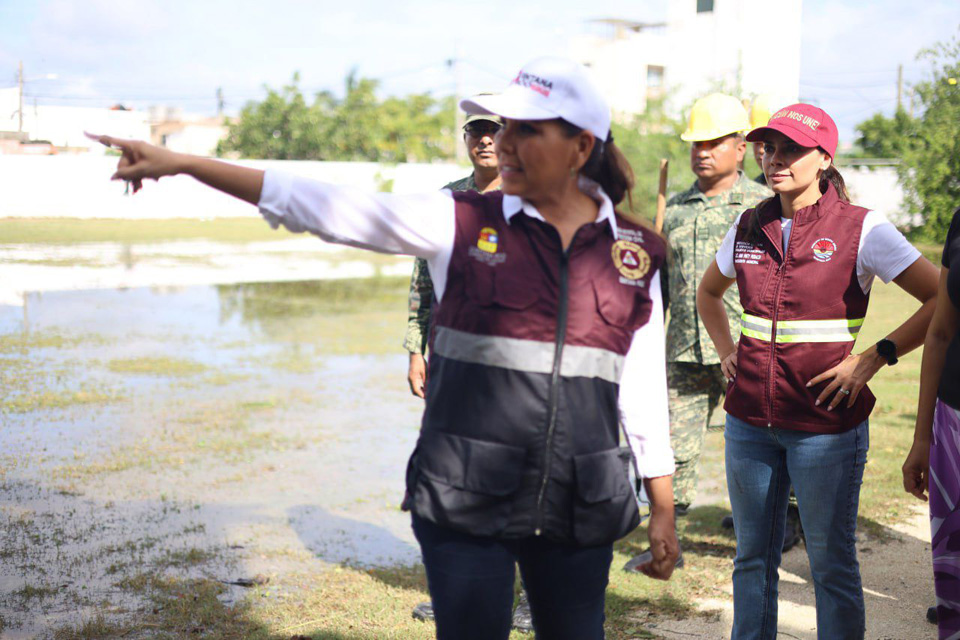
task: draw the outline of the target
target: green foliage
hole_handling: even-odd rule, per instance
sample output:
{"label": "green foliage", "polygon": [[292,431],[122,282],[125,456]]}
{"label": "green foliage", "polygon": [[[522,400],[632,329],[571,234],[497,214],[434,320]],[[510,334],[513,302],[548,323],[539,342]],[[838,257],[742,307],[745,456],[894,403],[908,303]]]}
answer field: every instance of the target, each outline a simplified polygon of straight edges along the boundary
{"label": "green foliage", "polygon": [[689,144],[680,140],[680,134],[684,128],[684,123],[670,118],[665,114],[661,104],[651,102],[644,114],[635,116],[630,123],[612,125],[612,132],[617,145],[629,161],[635,173],[636,185],[632,194],[635,213],[652,219],[655,215],[659,176],[660,159],[665,158],[670,160],[669,169],[668,195],[687,188],[694,179],[689,160]]}
{"label": "green foliage", "polygon": [[917,235],[931,241],[942,242],[949,227],[953,212],[960,204],[960,86],[956,83],[960,75],[960,37],[949,42],[940,43],[920,53],[918,57],[930,60],[933,66],[932,79],[915,86],[915,91],[923,111],[917,133],[917,144],[906,151],[900,169],[900,176],[909,210],[913,213],[923,213],[925,224]]}
{"label": "green foliage", "polygon": [[911,116],[902,108],[898,108],[893,117],[889,118],[879,113],[855,127],[858,134],[856,142],[858,149],[853,155],[854,157],[869,158],[899,159],[916,146],[920,129],[920,124],[919,120]]}
{"label": "green foliage", "polygon": [[234,123],[230,124],[227,137],[217,146],[217,155],[234,154],[249,158],[333,161],[422,162],[453,158],[457,141],[454,131],[454,98],[437,99],[427,94],[413,94],[402,98],[392,97],[382,100],[377,97],[378,81],[350,74],[346,77],[344,98],[338,98],[327,91],[316,94],[312,104],[308,104],[299,87],[299,74],[294,74],[292,82],[278,91],[267,87],[267,96],[262,102],[249,102]]}

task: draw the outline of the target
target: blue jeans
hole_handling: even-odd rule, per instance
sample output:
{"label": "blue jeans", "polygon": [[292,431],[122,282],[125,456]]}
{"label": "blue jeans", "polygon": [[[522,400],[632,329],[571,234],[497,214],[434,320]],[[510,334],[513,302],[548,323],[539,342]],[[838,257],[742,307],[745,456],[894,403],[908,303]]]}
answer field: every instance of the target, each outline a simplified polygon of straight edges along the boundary
{"label": "blue jeans", "polygon": [[556,543],[539,537],[509,539],[475,536],[445,528],[413,515],[413,531],[421,547],[436,623],[436,637],[440,640],[507,640],[511,630],[515,572],[515,564],[519,567],[530,605],[537,640],[603,640],[604,602],[612,555],[612,543],[595,547],[580,547]]}
{"label": "blue jeans", "polygon": [[734,621],[731,640],[773,640],[777,635],[778,568],[780,564],[789,491],[792,483],[796,494],[816,596],[818,638],[826,640],[862,640],[865,632],[864,600],[855,546],[855,532],[860,490],[869,442],[867,422],[840,434],[819,434],[786,429],[757,428],[728,414],[724,433],[727,483],[736,528],[737,546],[733,577],[734,597]]}

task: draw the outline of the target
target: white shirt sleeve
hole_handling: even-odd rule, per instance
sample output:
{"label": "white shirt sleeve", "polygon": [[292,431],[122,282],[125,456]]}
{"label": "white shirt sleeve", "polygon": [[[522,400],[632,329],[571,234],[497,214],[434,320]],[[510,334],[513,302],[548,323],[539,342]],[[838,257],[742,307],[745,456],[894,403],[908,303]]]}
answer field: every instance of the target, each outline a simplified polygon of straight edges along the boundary
{"label": "white shirt sleeve", "polygon": [[736,272],[734,260],[734,251],[736,232],[743,214],[742,212],[737,217],[735,222],[726,234],[716,255],[716,262],[721,273],[728,278],[736,278]]}
{"label": "white shirt sleeve", "polygon": [[921,257],[920,253],[887,219],[883,214],[870,210],[864,218],[857,260],[857,275],[862,290],[867,294],[871,289],[874,277],[879,277],[884,283],[888,283],[898,276],[908,267]]}
{"label": "white shirt sleeve", "polygon": [[437,298],[441,299],[453,247],[455,230],[454,201],[449,190],[417,195],[402,195],[373,192],[316,181],[268,169],[265,173],[258,209],[273,229],[282,226],[294,233],[310,232],[329,242],[385,253],[411,255],[427,259]]}
{"label": "white shirt sleeve", "polygon": [[636,331],[625,359],[623,372],[620,383],[619,402],[621,416],[630,446],[636,458],[641,475],[646,478],[672,475],[675,469],[673,453],[670,442],[666,376],[666,365],[663,308],[660,286],[660,275],[658,270],[650,280],[650,296],[653,303],[648,323]]}

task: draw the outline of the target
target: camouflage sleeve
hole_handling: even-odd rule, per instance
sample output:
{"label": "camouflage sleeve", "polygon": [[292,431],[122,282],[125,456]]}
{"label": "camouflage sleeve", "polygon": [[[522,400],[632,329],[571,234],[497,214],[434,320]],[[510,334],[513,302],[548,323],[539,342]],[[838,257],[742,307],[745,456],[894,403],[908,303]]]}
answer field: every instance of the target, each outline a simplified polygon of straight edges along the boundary
{"label": "camouflage sleeve", "polygon": [[433,284],[430,278],[426,260],[417,257],[414,263],[408,299],[408,320],[404,343],[404,348],[411,353],[425,353],[428,339],[432,297],[433,297]]}

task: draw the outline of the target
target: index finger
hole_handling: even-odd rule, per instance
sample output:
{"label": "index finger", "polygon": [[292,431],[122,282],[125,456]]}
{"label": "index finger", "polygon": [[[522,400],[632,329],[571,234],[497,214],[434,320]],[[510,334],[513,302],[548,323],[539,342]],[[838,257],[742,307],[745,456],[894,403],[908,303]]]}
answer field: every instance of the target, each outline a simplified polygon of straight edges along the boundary
{"label": "index finger", "polygon": [[84,135],[88,138],[111,148],[115,148],[126,149],[132,141],[123,139],[113,138],[112,136],[95,134],[85,131],[84,130]]}

